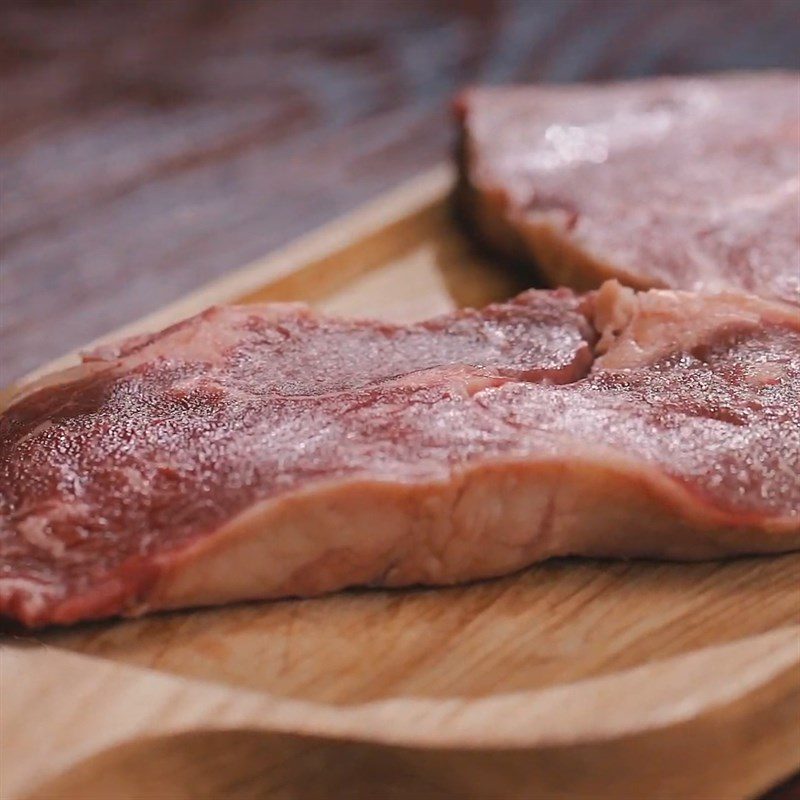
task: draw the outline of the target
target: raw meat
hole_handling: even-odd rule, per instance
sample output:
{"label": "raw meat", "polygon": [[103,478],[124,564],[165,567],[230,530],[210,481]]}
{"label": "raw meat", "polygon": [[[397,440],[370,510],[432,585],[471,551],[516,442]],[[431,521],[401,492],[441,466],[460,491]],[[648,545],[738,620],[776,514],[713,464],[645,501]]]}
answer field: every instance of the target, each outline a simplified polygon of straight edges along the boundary
{"label": "raw meat", "polygon": [[314,595],[353,585],[443,584],[506,573],[559,554],[685,558],[790,550],[800,545],[800,324],[787,307],[740,295],[703,297],[666,291],[637,295],[612,283],[581,299],[568,292],[527,292],[514,301],[406,327],[328,319],[297,306],[216,308],[160,333],[90,353],[82,365],[25,391],[0,418],[0,614],[32,626],[248,599]]}
{"label": "raw meat", "polygon": [[472,229],[491,249],[537,266],[546,283],[585,290],[612,276],[635,288],[665,287],[699,291],[741,290],[800,305],[800,73],[766,73],[687,78],[663,78],[589,86],[478,88],[466,91],[455,104],[460,127],[460,206]]}

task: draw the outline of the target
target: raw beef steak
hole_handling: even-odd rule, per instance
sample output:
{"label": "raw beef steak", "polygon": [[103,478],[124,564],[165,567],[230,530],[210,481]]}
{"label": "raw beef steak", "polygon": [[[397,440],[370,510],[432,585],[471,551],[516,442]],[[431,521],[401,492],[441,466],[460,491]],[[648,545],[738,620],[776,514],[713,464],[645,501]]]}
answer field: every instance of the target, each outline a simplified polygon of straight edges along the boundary
{"label": "raw beef steak", "polygon": [[313,595],[353,585],[443,584],[506,573],[557,554],[699,558],[746,552],[777,552],[800,547],[800,329],[787,308],[743,295],[698,296],[664,291],[638,295],[613,283],[580,299],[568,291],[528,292],[510,302],[409,326],[320,318],[301,305],[215,308],[164,331],[94,352],[78,368],[52,376],[19,396],[0,418],[0,614],[32,626],[247,599]]}
{"label": "raw beef steak", "polygon": [[788,72],[657,79],[589,86],[478,88],[466,91],[455,103],[460,130],[460,208],[477,235],[498,252],[536,265],[547,283],[587,290],[612,276],[635,288],[664,287],[701,291],[736,289],[800,305],[800,74]]}

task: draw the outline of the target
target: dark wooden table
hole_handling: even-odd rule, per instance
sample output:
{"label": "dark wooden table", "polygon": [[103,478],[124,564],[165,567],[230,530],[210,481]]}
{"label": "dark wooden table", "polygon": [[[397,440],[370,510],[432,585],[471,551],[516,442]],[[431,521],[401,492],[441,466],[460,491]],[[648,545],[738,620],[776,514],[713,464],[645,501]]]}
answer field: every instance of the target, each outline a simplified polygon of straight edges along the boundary
{"label": "dark wooden table", "polygon": [[[486,0],[228,0],[84,0],[80,2],[5,0],[0,5],[0,156],[2,160],[0,318],[0,383],[6,384],[37,365],[161,305],[354,206],[447,156],[451,137],[446,105],[454,90],[467,82],[564,81],[731,68],[798,67],[799,0]],[[770,796],[774,799],[800,798],[800,777]]]}

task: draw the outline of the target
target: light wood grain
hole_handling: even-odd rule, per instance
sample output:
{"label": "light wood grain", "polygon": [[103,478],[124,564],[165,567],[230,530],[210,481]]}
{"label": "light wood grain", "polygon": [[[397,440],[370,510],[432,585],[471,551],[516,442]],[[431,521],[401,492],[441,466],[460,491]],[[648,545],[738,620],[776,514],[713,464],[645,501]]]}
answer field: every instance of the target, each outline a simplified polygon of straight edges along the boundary
{"label": "light wood grain", "polygon": [[[449,589],[344,593],[314,600],[248,604],[78,627],[4,644],[2,654],[3,798],[88,797],[143,797],[168,784],[170,797],[332,797],[486,797],[750,797],[800,765],[800,555],[697,564],[556,560],[504,579]],[[303,299],[336,313],[409,319],[509,295],[527,281],[481,260],[452,225],[447,206],[448,170],[439,168],[364,209],[146,319],[126,332],[162,326],[214,302]]]}
{"label": "light wood grain", "polygon": [[485,697],[497,692],[536,689],[610,673],[689,652],[703,646],[728,643],[797,622],[800,603],[797,593],[800,555],[777,558],[743,559],[729,563],[675,564],[593,562],[574,559],[546,563],[509,578],[462,587],[408,591],[357,591],[312,600],[253,604],[152,617],[49,635],[47,642],[112,660],[295,698],[341,704],[404,696],[449,698],[462,696]]}
{"label": "light wood grain", "polygon": [[[674,797],[678,796],[745,797],[795,767],[800,691],[796,675],[800,629],[793,627],[604,677],[525,693],[498,693],[483,699],[418,700],[403,698],[342,708],[274,698],[265,694],[179,679],[58,652],[6,646],[3,656],[3,786],[7,797],[102,797],[102,786],[124,787],[123,797],[141,797],[156,775],[164,797],[196,798],[192,785],[218,787],[243,781],[247,789],[226,796],[254,796],[254,781],[262,798],[279,797],[287,781],[303,796],[332,797],[338,780],[319,770],[319,760],[334,763],[344,757],[347,779],[341,783],[360,797],[366,788],[386,787],[387,775],[373,769],[374,762],[398,760],[402,765],[401,797]],[[180,763],[173,785],[164,787],[163,768],[176,757]],[[262,732],[262,736],[224,738],[208,735],[220,731]],[[216,760],[190,758],[207,752],[213,742]],[[267,756],[252,762],[254,752]]]}

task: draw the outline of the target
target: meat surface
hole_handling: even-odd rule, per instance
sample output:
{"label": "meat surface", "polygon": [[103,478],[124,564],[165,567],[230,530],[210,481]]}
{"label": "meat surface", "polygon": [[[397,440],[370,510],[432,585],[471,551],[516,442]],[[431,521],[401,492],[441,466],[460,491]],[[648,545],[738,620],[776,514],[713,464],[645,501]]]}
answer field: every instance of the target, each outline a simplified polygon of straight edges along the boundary
{"label": "meat surface", "polygon": [[78,367],[51,377],[21,394],[0,418],[0,615],[33,626],[249,599],[315,595],[353,585],[443,584],[508,573],[550,556],[568,554],[689,558],[790,550],[800,544],[800,324],[787,307],[742,295],[699,296],[663,290],[640,294],[611,283],[581,298],[568,291],[528,292],[509,302],[406,326],[318,317],[303,306],[220,307],[161,332],[95,351]]}
{"label": "meat surface", "polygon": [[763,73],[681,78],[662,78],[589,86],[478,88],[466,91],[455,104],[460,131],[460,207],[471,228],[491,249],[536,266],[546,283],[586,290],[613,276],[635,288],[664,287],[697,291],[739,290],[800,305],[800,73]]}

